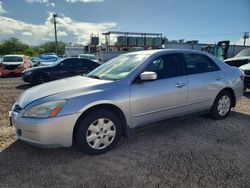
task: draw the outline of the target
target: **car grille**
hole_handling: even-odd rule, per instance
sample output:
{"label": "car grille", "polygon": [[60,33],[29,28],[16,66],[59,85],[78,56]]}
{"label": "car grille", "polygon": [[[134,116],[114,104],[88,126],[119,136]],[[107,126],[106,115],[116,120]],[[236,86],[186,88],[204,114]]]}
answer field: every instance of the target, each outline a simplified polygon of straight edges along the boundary
{"label": "car grille", "polygon": [[244,74],[250,76],[250,70],[246,70],[245,69]]}
{"label": "car grille", "polygon": [[4,69],[8,70],[12,70],[16,69],[19,65],[4,65]]}
{"label": "car grille", "polygon": [[231,66],[238,67],[239,67],[248,63],[248,60],[236,60],[234,61],[228,61],[224,62]]}
{"label": "car grille", "polygon": [[13,110],[13,111],[18,113],[23,109],[17,104],[15,104]]}

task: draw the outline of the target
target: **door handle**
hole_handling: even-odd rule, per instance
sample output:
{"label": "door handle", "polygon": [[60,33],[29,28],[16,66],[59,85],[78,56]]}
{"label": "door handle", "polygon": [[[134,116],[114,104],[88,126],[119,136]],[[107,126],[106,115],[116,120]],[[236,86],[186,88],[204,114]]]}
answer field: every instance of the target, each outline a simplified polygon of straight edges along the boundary
{"label": "door handle", "polygon": [[181,88],[185,86],[186,84],[182,82],[178,82],[176,85],[177,88]]}

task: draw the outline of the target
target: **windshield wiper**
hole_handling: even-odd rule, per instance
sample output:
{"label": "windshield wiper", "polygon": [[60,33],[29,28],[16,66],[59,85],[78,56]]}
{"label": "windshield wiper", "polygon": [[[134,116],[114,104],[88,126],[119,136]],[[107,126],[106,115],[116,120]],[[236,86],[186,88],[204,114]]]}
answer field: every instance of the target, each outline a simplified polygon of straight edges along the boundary
{"label": "windshield wiper", "polygon": [[96,79],[100,79],[102,78],[96,75],[85,75],[88,77]]}

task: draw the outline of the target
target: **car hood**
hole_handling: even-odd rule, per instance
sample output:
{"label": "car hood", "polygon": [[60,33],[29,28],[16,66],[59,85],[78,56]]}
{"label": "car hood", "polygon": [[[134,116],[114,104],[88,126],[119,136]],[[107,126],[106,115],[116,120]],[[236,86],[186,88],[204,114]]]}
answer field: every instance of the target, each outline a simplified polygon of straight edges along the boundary
{"label": "car hood", "polygon": [[239,68],[243,70],[250,70],[250,63],[249,63],[247,64],[246,64],[240,67]]}
{"label": "car hood", "polygon": [[22,93],[18,99],[17,100],[17,104],[22,108],[23,108],[32,102],[36,101],[36,100],[61,93],[80,89],[84,91],[85,90],[90,90],[90,88],[97,87],[97,86],[112,82],[113,81],[95,79],[82,76],[77,76],[69,78],[50,82],[37,86],[31,88]]}
{"label": "car hood", "polygon": [[231,61],[245,60],[250,60],[250,56],[243,56],[239,57],[235,57],[224,60],[224,62]]}

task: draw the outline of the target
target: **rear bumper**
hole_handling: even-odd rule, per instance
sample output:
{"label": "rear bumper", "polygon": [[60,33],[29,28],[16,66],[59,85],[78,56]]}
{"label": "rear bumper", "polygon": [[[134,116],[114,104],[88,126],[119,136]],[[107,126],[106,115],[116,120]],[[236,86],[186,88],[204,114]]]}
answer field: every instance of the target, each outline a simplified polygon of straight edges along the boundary
{"label": "rear bumper", "polygon": [[35,118],[26,118],[20,117],[18,113],[14,112],[11,112],[11,119],[12,123],[16,130],[16,137],[21,140],[30,144],[33,145],[44,148],[61,147],[70,147],[72,144],[74,126],[80,114],[72,114],[70,115],[51,118],[43,118],[39,119]]}
{"label": "rear bumper", "polygon": [[4,69],[0,68],[0,76],[16,75],[21,75],[24,70],[24,68],[19,68],[11,70]]}

